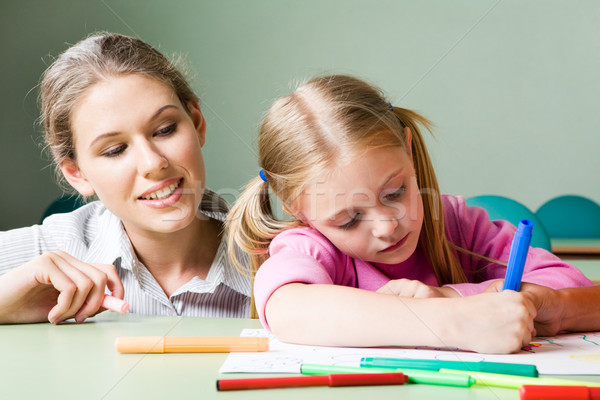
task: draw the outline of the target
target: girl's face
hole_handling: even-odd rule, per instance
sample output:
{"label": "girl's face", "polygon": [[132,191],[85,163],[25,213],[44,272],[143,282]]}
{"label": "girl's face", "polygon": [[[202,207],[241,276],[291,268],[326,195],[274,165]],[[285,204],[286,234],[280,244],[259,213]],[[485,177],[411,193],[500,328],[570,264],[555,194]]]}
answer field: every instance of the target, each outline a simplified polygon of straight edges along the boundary
{"label": "girl's face", "polygon": [[88,196],[96,193],[107,208],[122,220],[128,232],[173,232],[190,225],[195,219],[195,213],[202,197],[205,183],[205,172],[201,149],[205,138],[205,123],[197,102],[189,102],[189,115],[172,89],[157,80],[137,74],[111,77],[92,86],[76,104],[72,112],[72,129],[74,137],[76,160],[63,162],[61,169],[72,186],[82,194]]}
{"label": "girl's face", "polygon": [[417,247],[423,219],[423,205],[416,179],[413,163],[408,152],[400,147],[373,148],[358,155],[345,165],[338,165],[333,174],[319,181],[312,182],[304,192],[299,202],[300,218],[323,234],[340,250],[349,256],[370,262],[393,264],[403,262],[411,256]]}

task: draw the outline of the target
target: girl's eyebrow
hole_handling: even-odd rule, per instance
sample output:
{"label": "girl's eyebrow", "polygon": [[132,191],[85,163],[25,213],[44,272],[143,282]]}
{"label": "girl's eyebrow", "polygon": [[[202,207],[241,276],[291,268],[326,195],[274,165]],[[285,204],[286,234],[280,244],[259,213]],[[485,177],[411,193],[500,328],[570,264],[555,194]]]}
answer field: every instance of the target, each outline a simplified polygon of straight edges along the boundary
{"label": "girl's eyebrow", "polygon": [[[401,168],[401,169],[394,171],[388,175],[388,176],[383,183],[379,188],[378,191],[381,192],[384,186],[385,187],[388,183],[388,182],[397,176],[402,174],[405,170],[405,168]],[[336,211],[326,220],[329,220],[334,221],[340,214],[344,213],[348,213],[349,208],[344,208],[337,211]]]}
{"label": "girl's eyebrow", "polygon": [[[150,117],[148,121],[152,121],[158,118],[161,114],[161,113],[167,109],[172,108],[178,109],[179,108],[175,105],[169,104],[166,105],[161,107]],[[94,139],[91,143],[89,147],[92,148],[96,142],[97,142],[106,138],[115,136],[119,134],[121,132],[108,132],[100,135],[95,138]]]}

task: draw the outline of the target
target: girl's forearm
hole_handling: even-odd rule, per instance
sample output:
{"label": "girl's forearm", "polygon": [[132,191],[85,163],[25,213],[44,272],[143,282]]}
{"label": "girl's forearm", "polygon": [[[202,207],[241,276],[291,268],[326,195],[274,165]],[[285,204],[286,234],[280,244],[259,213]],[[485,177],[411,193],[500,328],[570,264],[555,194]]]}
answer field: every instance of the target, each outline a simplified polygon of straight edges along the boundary
{"label": "girl's forearm", "polygon": [[[283,341],[302,344],[352,347],[393,346],[457,347],[467,350],[504,353],[518,350],[523,343],[529,341],[533,322],[525,306],[517,304],[523,299],[518,293],[510,294],[495,293],[463,298],[435,298],[419,299],[402,297],[335,285],[310,285],[297,283],[283,286],[273,293],[267,304],[266,317],[272,331]],[[489,310],[499,310],[499,314],[491,316]]]}
{"label": "girl's forearm", "polygon": [[275,334],[284,341],[306,344],[336,346],[375,346],[404,345],[443,346],[447,345],[439,338],[444,336],[444,329],[437,318],[431,318],[427,309],[432,307],[423,307],[424,300],[433,307],[433,299],[412,299],[341,286],[326,285],[289,284],[277,290],[269,300],[266,310],[267,321]]}

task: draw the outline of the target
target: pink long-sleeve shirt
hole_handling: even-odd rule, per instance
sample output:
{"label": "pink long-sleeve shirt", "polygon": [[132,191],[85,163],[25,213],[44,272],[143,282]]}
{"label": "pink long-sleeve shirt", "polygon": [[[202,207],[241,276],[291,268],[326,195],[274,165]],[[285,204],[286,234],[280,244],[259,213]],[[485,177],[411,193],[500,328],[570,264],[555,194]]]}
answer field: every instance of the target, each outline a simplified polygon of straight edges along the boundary
{"label": "pink long-sleeve shirt", "polygon": [[[296,282],[311,284],[334,284],[376,291],[390,280],[403,278],[420,281],[431,286],[439,286],[432,267],[424,250],[419,245],[411,257],[399,264],[371,263],[345,255],[316,230],[308,227],[301,227],[284,231],[273,239],[269,248],[270,257],[259,269],[255,278],[254,291],[256,306],[262,324],[268,328],[265,316],[265,306],[272,293],[285,284]],[[450,241],[458,246],[489,258],[507,262],[513,237],[516,227],[505,221],[490,221],[486,211],[479,207],[467,207],[463,197],[443,195],[442,202],[447,235]],[[556,289],[567,287],[588,286],[593,284],[577,268],[562,261],[550,252],[540,248],[530,248],[525,265],[522,281],[539,284]],[[443,285],[453,288],[463,297],[483,292],[493,280],[505,278],[506,267],[498,264],[491,264],[486,260],[460,252],[455,252],[469,283]]]}

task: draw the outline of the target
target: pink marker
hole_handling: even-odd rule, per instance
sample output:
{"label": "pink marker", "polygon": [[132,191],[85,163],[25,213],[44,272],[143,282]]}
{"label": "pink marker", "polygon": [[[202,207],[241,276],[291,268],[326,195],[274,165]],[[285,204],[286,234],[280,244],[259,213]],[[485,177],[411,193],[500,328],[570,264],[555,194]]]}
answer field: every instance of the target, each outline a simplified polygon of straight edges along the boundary
{"label": "pink marker", "polygon": [[129,304],[123,300],[117,298],[109,295],[105,295],[102,303],[102,307],[117,312],[122,313],[126,313],[129,308]]}

